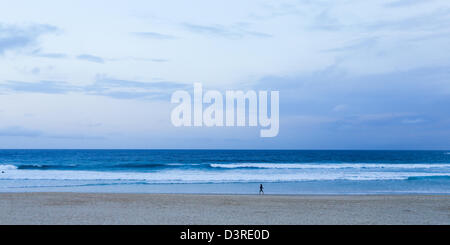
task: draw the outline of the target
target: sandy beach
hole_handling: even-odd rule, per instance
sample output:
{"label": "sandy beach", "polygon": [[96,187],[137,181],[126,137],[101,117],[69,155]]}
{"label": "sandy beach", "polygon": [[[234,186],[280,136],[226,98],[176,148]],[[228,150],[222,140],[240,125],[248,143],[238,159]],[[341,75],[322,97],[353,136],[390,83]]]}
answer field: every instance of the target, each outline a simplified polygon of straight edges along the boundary
{"label": "sandy beach", "polygon": [[326,196],[236,195],[203,195],[181,194],[114,194],[70,193],[39,193],[0,193],[0,224],[43,224],[47,225],[60,224],[173,224],[230,224],[368,224],[450,224],[450,195],[396,195]]}

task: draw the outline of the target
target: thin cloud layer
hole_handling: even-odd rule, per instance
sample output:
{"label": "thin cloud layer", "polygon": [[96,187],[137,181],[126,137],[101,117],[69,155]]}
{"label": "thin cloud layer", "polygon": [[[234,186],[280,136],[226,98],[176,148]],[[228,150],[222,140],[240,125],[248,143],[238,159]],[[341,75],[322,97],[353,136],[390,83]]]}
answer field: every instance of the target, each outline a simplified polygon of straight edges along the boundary
{"label": "thin cloud layer", "polygon": [[187,30],[194,33],[208,35],[223,37],[227,38],[236,39],[247,37],[268,38],[273,36],[266,33],[248,30],[245,26],[241,24],[237,24],[227,27],[220,25],[202,25],[187,23],[183,23],[183,27]]}
{"label": "thin cloud layer", "polygon": [[105,62],[104,59],[98,56],[87,54],[82,54],[77,56],[77,59],[84,60],[97,63],[103,63]]}
{"label": "thin cloud layer", "polygon": [[165,81],[149,82],[122,80],[112,78],[104,76],[97,76],[95,82],[89,85],[81,86],[72,85],[66,82],[56,81],[23,82],[21,81],[7,81],[3,83],[0,83],[0,87],[5,92],[9,91],[11,93],[29,93],[52,94],[80,93],[90,95],[104,96],[119,99],[135,99],[158,100],[169,99],[171,94],[176,90],[181,89],[188,89],[189,85],[181,83]]}
{"label": "thin cloud layer", "polygon": [[0,23],[0,55],[3,55],[6,51],[11,50],[16,50],[34,45],[36,44],[38,40],[42,35],[50,33],[54,33],[58,31],[57,27],[50,25],[37,24],[26,26],[21,26],[9,25]]}
{"label": "thin cloud layer", "polygon": [[0,84],[0,88],[7,89],[13,92],[26,92],[33,93],[56,94],[64,94],[70,92],[76,91],[80,91],[80,88],[76,86],[72,86],[64,82],[50,81],[29,82],[15,81],[9,81]]}
{"label": "thin cloud layer", "polygon": [[164,34],[155,32],[134,32],[133,35],[143,38],[155,39],[168,40],[172,39],[176,39],[176,37],[171,35]]}

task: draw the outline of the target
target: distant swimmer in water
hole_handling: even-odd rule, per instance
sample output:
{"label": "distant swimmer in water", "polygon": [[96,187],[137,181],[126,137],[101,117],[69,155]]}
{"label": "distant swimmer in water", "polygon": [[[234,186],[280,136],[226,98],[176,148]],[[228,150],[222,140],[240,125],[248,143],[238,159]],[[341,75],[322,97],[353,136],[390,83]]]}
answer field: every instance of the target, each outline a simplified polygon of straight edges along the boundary
{"label": "distant swimmer in water", "polygon": [[262,184],[260,184],[260,187],[259,194],[264,194],[263,188],[264,190],[264,188]]}

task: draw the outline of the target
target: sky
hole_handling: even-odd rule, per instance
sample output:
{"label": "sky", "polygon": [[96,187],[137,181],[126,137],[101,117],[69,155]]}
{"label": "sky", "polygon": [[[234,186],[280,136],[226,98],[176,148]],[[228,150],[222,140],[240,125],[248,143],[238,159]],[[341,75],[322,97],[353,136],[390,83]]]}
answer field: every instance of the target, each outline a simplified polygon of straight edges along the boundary
{"label": "sky", "polygon": [[[0,16],[0,148],[157,149],[179,148],[264,149],[450,149],[450,2],[446,0],[420,0],[360,1],[356,0],[242,1],[132,1],[2,1]],[[170,95],[178,89],[192,91],[194,82],[202,83],[204,89],[225,90],[258,90],[280,91],[280,123],[278,137],[260,138],[260,127],[173,127],[169,115],[176,105],[170,103]]]}

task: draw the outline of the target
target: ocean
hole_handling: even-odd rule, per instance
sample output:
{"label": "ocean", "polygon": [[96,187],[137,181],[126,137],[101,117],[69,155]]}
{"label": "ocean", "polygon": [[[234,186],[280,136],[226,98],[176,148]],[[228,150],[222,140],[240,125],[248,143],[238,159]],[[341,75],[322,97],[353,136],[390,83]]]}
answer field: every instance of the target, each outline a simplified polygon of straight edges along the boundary
{"label": "ocean", "polygon": [[39,191],[142,193],[155,193],[258,194],[260,184],[264,185],[265,194],[450,194],[450,151],[396,151],[330,150],[0,150],[0,192],[41,192]]}

